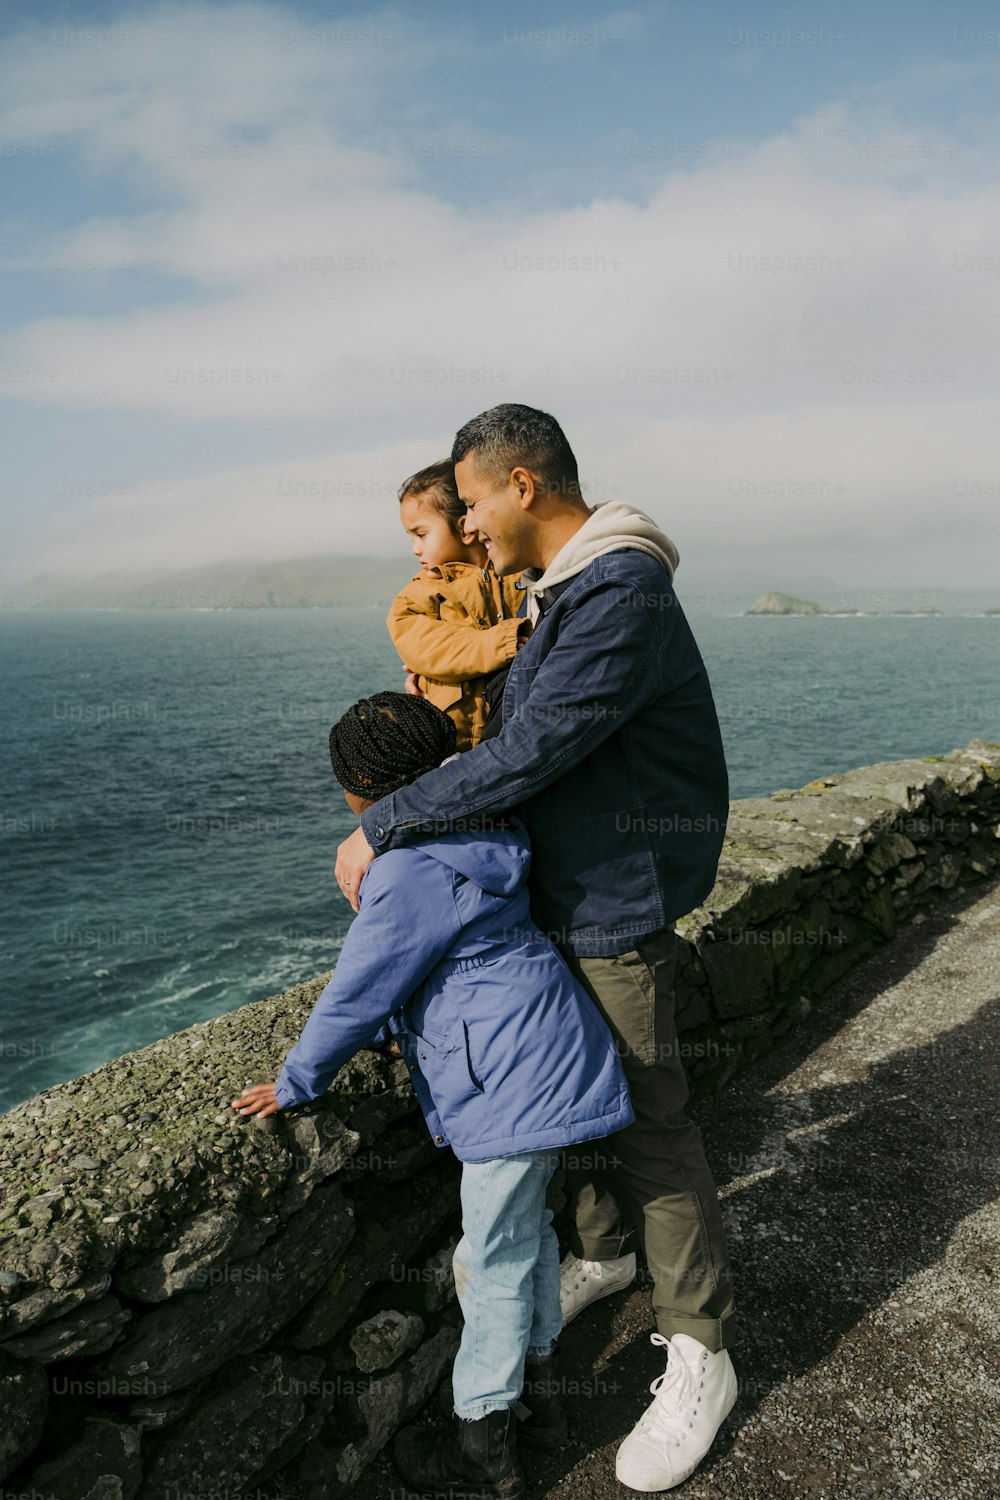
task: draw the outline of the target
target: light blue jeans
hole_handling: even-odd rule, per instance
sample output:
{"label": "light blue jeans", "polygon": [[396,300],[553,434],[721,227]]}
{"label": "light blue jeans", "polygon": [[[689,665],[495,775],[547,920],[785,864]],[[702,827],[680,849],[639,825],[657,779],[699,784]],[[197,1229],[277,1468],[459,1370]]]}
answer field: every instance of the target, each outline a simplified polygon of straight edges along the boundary
{"label": "light blue jeans", "polygon": [[456,1291],[465,1322],[453,1372],[454,1409],[459,1418],[476,1419],[513,1405],[522,1393],[525,1359],[538,1360],[552,1353],[562,1326],[559,1292],[559,1247],[545,1193],[558,1160],[557,1152],[541,1151],[463,1165],[461,1188],[463,1235],[453,1254]]}

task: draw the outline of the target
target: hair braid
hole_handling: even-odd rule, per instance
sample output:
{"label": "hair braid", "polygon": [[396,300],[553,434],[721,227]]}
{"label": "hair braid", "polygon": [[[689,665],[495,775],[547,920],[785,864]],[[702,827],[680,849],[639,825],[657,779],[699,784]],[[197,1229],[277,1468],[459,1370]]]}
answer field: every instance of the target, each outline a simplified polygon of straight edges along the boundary
{"label": "hair braid", "polygon": [[453,719],[424,697],[393,691],[382,691],[355,703],[331,729],[329,738],[331,762],[336,778],[347,791],[374,802],[439,765],[443,759],[455,750],[457,735]]}

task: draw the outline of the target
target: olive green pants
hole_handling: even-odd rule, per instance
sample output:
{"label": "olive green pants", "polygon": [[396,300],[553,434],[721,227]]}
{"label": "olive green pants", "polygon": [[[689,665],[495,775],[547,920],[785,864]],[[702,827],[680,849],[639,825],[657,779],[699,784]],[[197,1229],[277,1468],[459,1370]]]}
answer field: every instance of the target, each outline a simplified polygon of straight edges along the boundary
{"label": "olive green pants", "polygon": [[655,1324],[662,1335],[689,1334],[714,1352],[732,1345],[734,1335],[732,1279],[718,1197],[698,1128],[683,1112],[689,1094],[675,1030],[673,981],[679,941],[671,927],[639,940],[637,948],[608,957],[579,957],[560,949],[568,965],[603,1013],[614,1036],[629,1085],[636,1121],[618,1133],[565,1152],[566,1183],[577,1230],[570,1243],[574,1254],[588,1260],[612,1259],[641,1248],[649,1271]]}

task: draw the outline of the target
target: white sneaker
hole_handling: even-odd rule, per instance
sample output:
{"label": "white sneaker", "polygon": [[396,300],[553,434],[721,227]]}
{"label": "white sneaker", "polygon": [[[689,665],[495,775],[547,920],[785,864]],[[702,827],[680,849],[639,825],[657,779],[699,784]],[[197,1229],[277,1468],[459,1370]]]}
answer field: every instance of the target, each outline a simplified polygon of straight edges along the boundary
{"label": "white sneaker", "polygon": [[634,1252],[619,1258],[602,1261],[581,1260],[569,1252],[560,1264],[560,1300],[564,1327],[592,1302],[613,1294],[631,1284],[636,1276],[636,1258]]}
{"label": "white sneaker", "polygon": [[635,1491],[650,1493],[672,1488],[687,1478],[708,1452],[720,1426],[736,1402],[737,1380],[727,1351],[712,1352],[693,1337],[676,1333],[670,1340],[655,1332],[651,1342],[667,1348],[667,1370],[649,1386],[655,1398],[618,1450],[616,1462],[617,1479]]}

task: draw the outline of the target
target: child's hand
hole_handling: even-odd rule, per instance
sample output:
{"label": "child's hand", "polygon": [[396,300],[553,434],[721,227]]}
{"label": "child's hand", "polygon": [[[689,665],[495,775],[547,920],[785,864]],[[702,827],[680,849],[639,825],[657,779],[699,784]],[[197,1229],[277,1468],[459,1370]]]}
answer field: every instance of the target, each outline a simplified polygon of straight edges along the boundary
{"label": "child's hand", "polygon": [[414,671],[404,664],[403,670],[407,674],[405,678],[405,693],[412,695],[426,697],[426,694],[422,693],[418,686],[417,675]]}
{"label": "child's hand", "polygon": [[274,1083],[268,1082],[246,1088],[241,1096],[232,1102],[231,1107],[238,1110],[241,1115],[255,1115],[259,1118],[264,1118],[282,1109],[276,1098]]}

